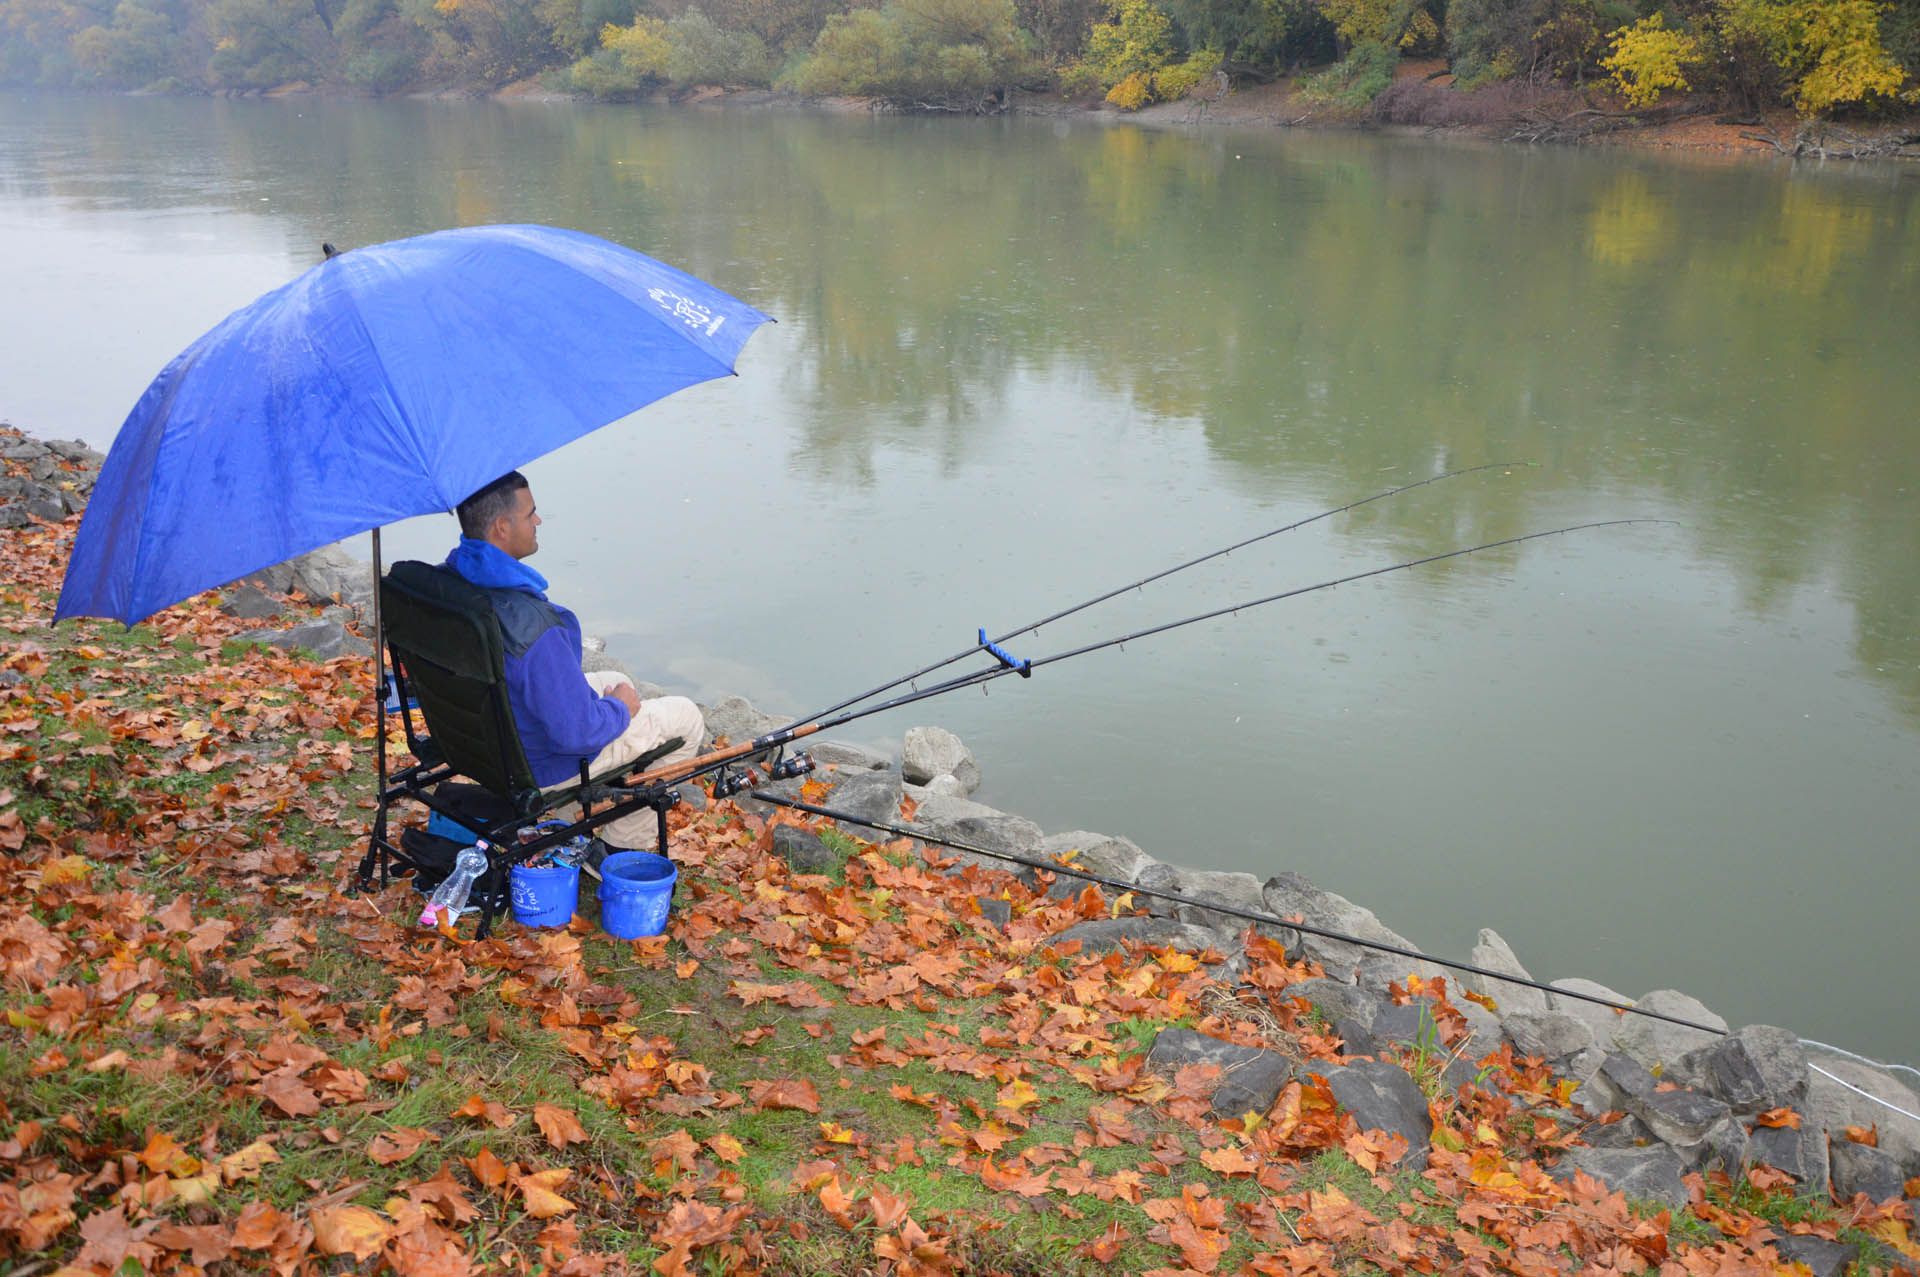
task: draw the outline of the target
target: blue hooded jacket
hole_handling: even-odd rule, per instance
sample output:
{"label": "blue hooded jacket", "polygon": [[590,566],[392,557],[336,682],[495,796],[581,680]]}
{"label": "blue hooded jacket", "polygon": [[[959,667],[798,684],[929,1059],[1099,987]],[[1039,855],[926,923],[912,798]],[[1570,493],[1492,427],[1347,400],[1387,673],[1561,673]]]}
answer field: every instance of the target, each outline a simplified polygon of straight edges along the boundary
{"label": "blue hooded jacket", "polygon": [[574,613],[546,599],[547,581],[542,575],[486,541],[463,537],[445,564],[488,594],[501,623],[506,645],[505,668],[509,697],[520,739],[535,781],[543,787],[578,777],[580,763],[593,757],[626,729],[631,715],[618,699],[597,694],[582,674],[582,630]]}

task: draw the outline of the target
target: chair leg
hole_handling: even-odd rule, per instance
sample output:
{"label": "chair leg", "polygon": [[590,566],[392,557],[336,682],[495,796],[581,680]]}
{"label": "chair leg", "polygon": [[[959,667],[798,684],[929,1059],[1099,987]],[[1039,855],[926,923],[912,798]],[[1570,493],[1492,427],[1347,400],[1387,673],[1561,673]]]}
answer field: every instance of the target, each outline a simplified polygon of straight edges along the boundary
{"label": "chair leg", "polygon": [[377,810],[369,840],[368,850],[359,863],[357,872],[358,886],[361,891],[373,891],[373,870],[377,862],[380,872],[380,888],[384,889],[388,885],[390,868],[385,849],[387,822],[386,806],[383,801]]}

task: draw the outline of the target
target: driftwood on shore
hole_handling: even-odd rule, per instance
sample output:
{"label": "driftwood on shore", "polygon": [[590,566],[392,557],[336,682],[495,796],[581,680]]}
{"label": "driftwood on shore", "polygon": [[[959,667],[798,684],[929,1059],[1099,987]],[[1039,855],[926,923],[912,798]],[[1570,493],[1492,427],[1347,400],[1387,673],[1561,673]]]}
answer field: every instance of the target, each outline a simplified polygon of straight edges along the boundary
{"label": "driftwood on shore", "polygon": [[1839,159],[1896,158],[1920,158],[1920,132],[1892,132],[1876,135],[1860,135],[1827,123],[1803,122],[1796,129],[1791,139],[1782,139],[1776,129],[1763,132],[1741,132],[1741,138],[1770,145],[1780,154],[1798,158]]}

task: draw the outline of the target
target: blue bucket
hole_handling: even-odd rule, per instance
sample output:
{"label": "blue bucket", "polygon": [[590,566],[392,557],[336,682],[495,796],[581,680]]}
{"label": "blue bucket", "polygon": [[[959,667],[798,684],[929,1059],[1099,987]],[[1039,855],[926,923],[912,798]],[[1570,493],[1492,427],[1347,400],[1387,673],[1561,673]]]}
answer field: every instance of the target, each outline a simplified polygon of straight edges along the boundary
{"label": "blue bucket", "polygon": [[565,865],[534,867],[515,865],[510,870],[511,906],[515,919],[523,925],[534,927],[564,927],[571,921],[578,899],[580,868],[576,865]]}
{"label": "blue bucket", "polygon": [[669,858],[654,853],[629,851],[610,854],[600,865],[601,881],[598,890],[603,928],[615,938],[630,939],[659,935],[664,931],[677,878],[677,869]]}

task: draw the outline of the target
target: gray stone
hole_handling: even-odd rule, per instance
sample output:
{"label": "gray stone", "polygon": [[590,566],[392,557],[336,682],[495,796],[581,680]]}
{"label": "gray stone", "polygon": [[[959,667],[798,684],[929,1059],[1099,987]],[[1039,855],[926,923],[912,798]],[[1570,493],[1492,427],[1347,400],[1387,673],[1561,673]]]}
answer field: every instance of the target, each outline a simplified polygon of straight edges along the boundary
{"label": "gray stone", "polygon": [[[1540,990],[1476,974],[1467,974],[1463,980],[1469,990],[1494,1000],[1503,1016],[1518,1013],[1542,1013],[1549,1010],[1548,995]],[[1482,928],[1470,956],[1470,962],[1474,965],[1527,980],[1532,978],[1505,940],[1491,928]]]}
{"label": "gray stone", "polygon": [[1181,903],[1150,897],[1145,906],[1156,916],[1169,916],[1192,924],[1212,927],[1235,937],[1254,924],[1247,918],[1205,907],[1212,904],[1262,916],[1267,912],[1259,879],[1248,873],[1188,869],[1157,862],[1143,867],[1134,878],[1138,887],[1165,892],[1203,903]]}
{"label": "gray stone", "polygon": [[1796,1035],[1775,1026],[1748,1025],[1732,1035],[1686,1053],[1667,1073],[1672,1080],[1708,1093],[1728,1103],[1735,1112],[1748,1116],[1779,1107],[1803,1108],[1809,1079],[1806,1053]]}
{"label": "gray stone", "polygon": [[[1132,883],[1150,860],[1137,845],[1126,839],[1085,831],[1071,831],[1047,836],[1038,847],[1038,858],[1052,863],[1068,856],[1073,867],[1115,881]],[[1060,898],[1075,895],[1085,886],[1085,880],[1056,870],[1056,878],[1049,890],[1051,897]]]}
{"label": "gray stone", "polygon": [[342,625],[334,621],[316,620],[297,625],[285,631],[261,630],[239,636],[244,640],[264,643],[284,650],[305,649],[321,660],[330,660],[345,656],[371,656],[371,645],[365,640],[348,633]]}
{"label": "gray stone", "polygon": [[27,463],[28,473],[32,479],[43,482],[51,479],[58,471],[58,467],[55,457],[48,455],[31,460]]}
{"label": "gray stone", "polygon": [[1618,1031],[1625,1017],[1624,1013],[1572,995],[1578,993],[1602,998],[1624,1005],[1632,1005],[1632,999],[1594,981],[1578,978],[1551,981],[1552,987],[1563,992],[1548,995],[1549,1009],[1571,1014],[1583,1020],[1593,1033],[1596,1046],[1604,1052],[1611,1052],[1615,1046]]}
{"label": "gray stone", "polygon": [[69,514],[82,513],[85,509],[91,485],[72,484],[60,486],[59,498],[65,511]]}
{"label": "gray stone", "polygon": [[[1469,1035],[1464,1043],[1455,1042],[1450,1049],[1458,1052],[1461,1062],[1474,1062],[1498,1048],[1502,1035],[1501,1023],[1494,1013],[1474,1002],[1463,999],[1454,1004],[1466,1023]],[[1597,1054],[1593,1066],[1598,1066]]]}
{"label": "gray stone", "polygon": [[67,516],[68,511],[57,490],[44,485],[31,485],[20,503],[32,518],[50,522],[58,522]]}
{"label": "gray stone", "polygon": [[1658,1202],[1673,1207],[1683,1206],[1689,1198],[1681,1177],[1683,1166],[1680,1157],[1671,1149],[1655,1145],[1644,1149],[1586,1147],[1570,1149],[1548,1173],[1557,1180],[1570,1181],[1577,1172],[1584,1172],[1614,1190],[1636,1200]]}
{"label": "gray stone", "polygon": [[891,767],[891,761],[886,755],[859,745],[836,741],[827,741],[808,745],[807,750],[819,764],[838,768],[844,771],[877,770]]}
{"label": "gray stone", "polygon": [[1377,1045],[1391,1043],[1410,1047],[1420,1042],[1424,1036],[1429,1043],[1437,1046],[1437,1024],[1432,1013],[1432,1005],[1427,998],[1415,998],[1404,1004],[1385,1003],[1381,1006],[1369,1029]]}
{"label": "gray stone", "polygon": [[[632,679],[632,671],[625,663],[614,657],[610,656],[602,645],[598,648],[584,647],[581,664],[582,671],[588,673],[608,671],[622,674]],[[649,692],[640,691],[643,700],[649,698]],[[656,691],[650,694],[656,697],[660,693]]]}
{"label": "gray stone", "polygon": [[1831,1182],[1835,1196],[1842,1202],[1850,1201],[1856,1194],[1863,1194],[1876,1203],[1902,1198],[1904,1191],[1904,1176],[1898,1161],[1878,1148],[1856,1143],[1839,1133],[1829,1135]]}
{"label": "gray stone", "polygon": [[1830,1166],[1825,1132],[1804,1122],[1801,1128],[1755,1126],[1749,1140],[1748,1155],[1749,1161],[1774,1167],[1793,1175],[1798,1182],[1797,1190],[1800,1194],[1822,1201],[1827,1200],[1830,1181]]}
{"label": "gray stone", "polygon": [[1408,1142],[1408,1152],[1399,1165],[1418,1172],[1425,1169],[1429,1158],[1432,1128],[1427,1098],[1406,1072],[1394,1065],[1373,1061],[1363,1061],[1355,1064],[1329,1067],[1323,1071],[1333,1095],[1342,1108],[1353,1115],[1361,1130],[1384,1130],[1402,1135]]}
{"label": "gray stone", "polygon": [[79,440],[50,439],[45,441],[46,446],[51,452],[65,460],[77,462],[91,469],[97,469],[104,460],[104,455]]}
{"label": "gray stone", "polygon": [[1722,1102],[1696,1092],[1680,1090],[1657,1091],[1652,1095],[1629,1101],[1629,1110],[1646,1122],[1662,1142],[1679,1147],[1691,1147],[1704,1141],[1717,1126],[1731,1117],[1731,1109]]}
{"label": "gray stone", "polygon": [[1173,920],[1147,917],[1123,917],[1083,922],[1056,934],[1049,942],[1054,945],[1078,939],[1086,953],[1103,953],[1121,950],[1128,942],[1156,948],[1167,947],[1192,952],[1221,948],[1220,937],[1210,929]]}
{"label": "gray stone", "polygon": [[1539,1012],[1510,1014],[1501,1021],[1503,1031],[1522,1055],[1539,1058],[1550,1063],[1594,1049],[1593,1033],[1584,1021],[1570,1014],[1543,1010]]}
{"label": "gray stone", "polygon": [[1227,1042],[1185,1029],[1164,1029],[1158,1034],[1148,1056],[1148,1067],[1167,1072],[1195,1064],[1214,1065],[1222,1070],[1211,1101],[1213,1115],[1222,1118],[1240,1117],[1248,1113],[1265,1114],[1294,1075],[1292,1062],[1277,1052]]}
{"label": "gray stone", "polygon": [[794,872],[804,874],[831,874],[841,866],[842,858],[824,843],[818,835],[795,826],[783,824],[775,827],[771,846],[775,854],[783,858]]}
{"label": "gray stone", "polygon": [[[903,795],[902,779],[897,771],[860,771],[836,778],[823,805],[860,819],[893,824],[901,823],[900,802]],[[888,835],[846,821],[846,832],[867,841],[884,840]],[[796,791],[800,781],[789,782]]]}
{"label": "gray stone", "polygon": [[1639,1119],[1629,1114],[1624,1114],[1618,1121],[1607,1123],[1594,1123],[1587,1126],[1581,1136],[1591,1146],[1599,1148],[1644,1148],[1657,1142],[1649,1127]]}
{"label": "gray stone", "polygon": [[1859,1247],[1810,1235],[1784,1234],[1775,1238],[1774,1247],[1779,1257],[1789,1263],[1804,1264],[1811,1272],[1813,1277],[1841,1277],[1859,1257]]}
{"label": "gray stone", "polygon": [[1846,1126],[1878,1126],[1880,1150],[1898,1161],[1909,1175],[1920,1175],[1920,1123],[1842,1085],[1837,1079],[1910,1113],[1920,1113],[1920,1095],[1886,1070],[1813,1047],[1809,1049],[1810,1070],[1805,1114],[1808,1123],[1830,1130],[1839,1139]]}
{"label": "gray stone", "polygon": [[0,459],[23,462],[45,457],[51,455],[51,450],[45,442],[29,437],[21,436],[0,441]]}
{"label": "gray stone", "polygon": [[228,593],[220,609],[225,614],[248,620],[263,620],[280,615],[286,609],[284,604],[255,585],[244,582],[232,588]]}
{"label": "gray stone", "polygon": [[983,897],[976,900],[982,916],[1000,931],[1005,931],[1010,923],[1012,909],[1009,901],[995,897]]}
{"label": "gray stone", "polygon": [[[1261,892],[1265,911],[1283,920],[1296,916],[1309,925],[1358,939],[1412,949],[1412,943],[1383,925],[1372,912],[1332,892],[1321,891],[1298,874],[1284,873],[1267,880]],[[1287,947],[1290,955],[1317,961],[1328,976],[1353,983],[1365,961],[1377,955],[1383,961],[1368,968],[1371,985],[1385,987],[1379,978],[1388,963],[1399,968],[1398,978],[1403,980],[1409,969],[1419,971],[1424,976],[1445,974],[1437,968],[1408,959],[1380,955],[1361,946],[1283,927],[1268,927]]]}
{"label": "gray stone", "polygon": [[[947,839],[981,848],[1030,856],[1037,850],[1043,836],[1039,827],[1031,821],[963,798],[944,797],[930,794],[919,801],[912,824],[933,838]],[[984,861],[979,857],[955,851],[965,863],[982,862],[1003,870],[1013,868],[1003,861]],[[950,849],[942,848],[942,854],[948,854]]]}
{"label": "gray stone", "polygon": [[1333,1034],[1342,1040],[1344,1052],[1348,1055],[1372,1055],[1378,1047],[1371,1031],[1375,1017],[1389,1006],[1385,999],[1367,990],[1331,979],[1315,978],[1290,985],[1285,991],[1286,997],[1305,1000],[1327,1024]]}
{"label": "gray stone", "polygon": [[1429,983],[1437,979],[1453,979],[1447,971],[1435,964],[1374,950],[1361,960],[1354,971],[1354,980],[1358,983],[1383,991],[1393,984],[1405,986],[1411,974]]}
{"label": "gray stone", "polygon": [[1654,1093],[1657,1084],[1649,1071],[1632,1057],[1617,1052],[1605,1057],[1601,1065],[1573,1095],[1574,1102],[1597,1116],[1612,1111],[1631,1112],[1631,1103]]}
{"label": "gray stone", "polygon": [[934,777],[921,787],[926,795],[935,797],[965,799],[970,791],[958,778],[950,774],[944,774]]}
{"label": "gray stone", "polygon": [[[1650,1069],[1671,1064],[1687,1052],[1718,1040],[1719,1034],[1685,1027],[1639,1015],[1629,1015],[1618,1028],[1615,1037],[1616,1048],[1634,1057]],[[1634,1004],[1636,1008],[1693,1021],[1724,1031],[1727,1023],[1694,998],[1675,990],[1665,989],[1650,992]]]}
{"label": "gray stone", "polygon": [[22,502],[9,502],[0,506],[0,528],[16,528],[28,526],[33,522],[33,517]]}
{"label": "gray stone", "polygon": [[963,791],[958,796],[963,797],[978,787],[981,777],[975,758],[962,741],[951,732],[939,727],[914,727],[907,730],[903,744],[901,771],[907,781],[924,784],[940,776],[952,775]]}
{"label": "gray stone", "polygon": [[1737,1118],[1731,1116],[1717,1123],[1695,1144],[1674,1146],[1691,1170],[1720,1170],[1737,1177],[1748,1163],[1750,1142],[1744,1124]]}
{"label": "gray stone", "polygon": [[359,615],[369,617],[373,593],[372,572],[369,564],[358,560],[339,545],[330,545],[297,557],[281,566],[288,570],[286,584],[276,584],[269,580],[267,588],[281,592],[296,588],[315,601],[336,600],[355,609]]}
{"label": "gray stone", "polygon": [[744,744],[787,725],[787,721],[759,710],[743,697],[727,695],[711,707],[700,707],[711,737],[716,738],[723,735],[734,745]]}

